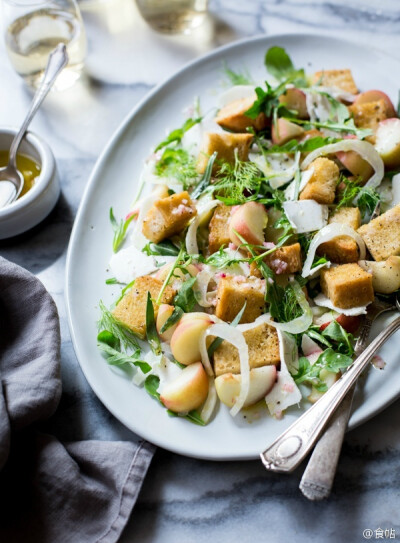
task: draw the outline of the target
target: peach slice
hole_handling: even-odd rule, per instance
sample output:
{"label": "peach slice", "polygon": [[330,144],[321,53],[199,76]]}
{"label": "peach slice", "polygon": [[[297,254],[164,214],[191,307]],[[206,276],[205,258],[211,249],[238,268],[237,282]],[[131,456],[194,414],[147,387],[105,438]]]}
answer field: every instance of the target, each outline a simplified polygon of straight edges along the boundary
{"label": "peach slice", "polygon": [[236,234],[238,234],[248,243],[256,245],[261,245],[264,241],[264,230],[268,222],[268,216],[265,207],[261,204],[251,201],[239,206],[238,206],[231,217],[229,225],[229,236],[231,240],[236,246],[240,246],[243,242]]}
{"label": "peach slice", "polygon": [[376,292],[387,294],[393,293],[400,288],[400,256],[391,256],[385,261],[379,261],[381,262],[361,260],[358,263],[363,269],[372,274],[372,279],[373,287]]}
{"label": "peach slice", "polygon": [[385,165],[390,168],[397,168],[400,164],[400,119],[396,118],[391,118],[379,122],[376,132],[376,140],[375,147],[382,159]]}
{"label": "peach slice", "polygon": [[[276,380],[276,366],[270,365],[250,370],[250,385],[249,392],[243,407],[247,407],[256,403],[266,396],[272,388]],[[234,405],[240,392],[241,382],[241,374],[226,373],[215,378],[215,385],[218,397],[222,402],[230,408]]]}
{"label": "peach slice", "polygon": [[208,395],[209,383],[207,375],[200,361],[182,370],[181,374],[175,379],[166,385],[161,392],[160,398],[165,407],[177,413],[184,413],[200,407],[205,401]]}
{"label": "peach slice", "polygon": [[371,90],[360,93],[354,101],[354,105],[358,105],[366,103],[373,102],[380,100],[383,100],[385,104],[387,116],[390,118],[398,116],[392,102],[388,95],[383,92],[379,90]]}
{"label": "peach slice", "polygon": [[168,342],[170,341],[173,334],[178,325],[178,321],[172,326],[162,333],[160,331],[163,326],[168,319],[172,314],[175,308],[168,304],[161,304],[158,311],[156,322],[156,328],[159,335],[162,340]]}
{"label": "peach slice", "polygon": [[354,151],[340,151],[336,153],[337,157],[344,166],[348,170],[354,175],[362,178],[363,182],[365,182],[371,177],[374,172],[372,166],[357,153]]}
{"label": "peach slice", "polygon": [[306,102],[306,96],[304,92],[299,89],[295,88],[289,88],[285,93],[279,97],[279,102],[285,105],[288,109],[297,111],[299,119],[305,119],[309,118]]}
{"label": "peach slice", "polygon": [[194,312],[183,315],[178,325],[172,335],[170,343],[172,353],[175,359],[180,363],[185,365],[189,365],[201,360],[201,356],[199,346],[200,335],[213,323],[209,315],[201,312]]}
{"label": "peach slice", "polygon": [[[339,379],[341,375],[340,372],[336,373],[330,372],[326,369],[322,369],[320,373],[320,379],[326,384],[328,389]],[[312,385],[311,394],[306,398],[312,403],[314,403],[322,397],[324,393],[319,391]]]}
{"label": "peach slice", "polygon": [[304,132],[303,128],[283,118],[279,118],[276,123],[273,124],[272,129],[272,142],[277,145],[282,145],[290,140],[299,138],[303,136]]}

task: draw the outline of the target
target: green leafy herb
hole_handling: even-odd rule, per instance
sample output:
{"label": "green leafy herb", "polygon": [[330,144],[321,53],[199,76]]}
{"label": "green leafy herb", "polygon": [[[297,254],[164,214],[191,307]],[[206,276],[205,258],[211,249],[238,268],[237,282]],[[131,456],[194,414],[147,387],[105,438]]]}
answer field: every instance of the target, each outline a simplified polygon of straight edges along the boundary
{"label": "green leafy herb", "polygon": [[215,151],[210,157],[208,161],[207,166],[203,175],[198,184],[192,192],[191,197],[193,199],[197,199],[209,186],[211,182],[211,178],[214,162],[217,156]]}
{"label": "green leafy herb", "polygon": [[164,151],[160,159],[156,164],[155,171],[158,176],[173,179],[182,184],[185,190],[186,189],[191,186],[198,177],[195,164],[195,159],[189,152],[184,149],[167,147]]}
{"label": "green leafy herb", "polygon": [[359,184],[359,182],[350,180],[343,175],[339,181],[344,184],[344,189],[341,193],[336,209],[340,209],[342,207],[346,207],[350,205],[356,205],[360,210],[362,217],[372,214],[376,206],[381,200],[380,194],[375,190],[368,187],[364,187]]}
{"label": "green leafy herb", "polygon": [[180,143],[185,133],[191,128],[202,121],[202,117],[198,117],[196,118],[190,118],[185,121],[181,127],[170,132],[166,139],[161,142],[155,149],[156,152],[161,149],[168,146],[172,143]]}
{"label": "green leafy herb", "polygon": [[332,347],[332,346],[331,342],[320,333],[318,327],[310,327],[306,332],[309,337],[314,340],[319,342],[327,347]]}
{"label": "green leafy herb", "polygon": [[307,153],[305,152],[310,152],[327,145],[333,143],[335,143],[342,140],[340,138],[324,137],[320,136],[316,136],[308,139],[302,142],[295,139],[293,139],[282,145],[274,145],[265,150],[266,154],[275,153],[294,153],[297,151]]}
{"label": "green leafy herb", "polygon": [[143,252],[150,256],[152,255],[171,256],[177,256],[179,253],[179,248],[175,246],[172,242],[168,240],[164,240],[157,244],[150,242],[142,249],[142,253]]}
{"label": "green leafy herb", "polygon": [[123,298],[126,292],[131,289],[135,282],[135,279],[129,283],[122,289],[119,297],[115,303],[115,305],[119,305],[118,304]]}
{"label": "green leafy herb", "polygon": [[307,382],[316,386],[322,386],[322,391],[324,390],[323,383],[319,379],[321,370],[324,369],[330,372],[335,373],[345,369],[351,365],[353,361],[352,358],[344,354],[335,352],[331,347],[322,352],[318,359],[314,364],[310,364],[309,360],[305,357],[300,357],[297,374],[293,375],[293,377],[297,385]]}
{"label": "green leafy herb", "polygon": [[323,122],[318,121],[304,120],[293,117],[284,117],[289,121],[296,124],[304,125],[304,126],[307,131],[313,127],[322,128],[330,130],[341,133],[350,134],[356,135],[358,139],[363,139],[371,135],[374,132],[370,129],[365,129],[356,127],[354,123],[354,119],[350,118],[342,122],[337,121],[333,121],[327,120]]}
{"label": "green leafy herb", "polygon": [[140,359],[140,349],[135,351],[132,355],[125,353],[120,350],[120,340],[107,330],[103,330],[97,335],[98,347],[106,356],[108,364],[118,366],[122,366],[129,364],[140,368],[143,373],[145,374],[151,371],[151,366],[146,362]]}
{"label": "green leafy herb", "polygon": [[101,311],[101,315],[99,320],[97,324],[99,330],[105,330],[109,332],[117,338],[121,343],[125,350],[129,348],[135,350],[141,350],[136,337],[131,330],[122,323],[116,319],[113,315],[107,308],[100,299],[99,306]]}
{"label": "green leafy herb", "polygon": [[110,278],[106,279],[105,283],[108,285],[115,284],[122,284],[124,283],[120,283],[115,277]]}
{"label": "green leafy herb", "polygon": [[129,225],[135,217],[137,215],[132,214],[125,220],[121,219],[119,223],[117,221],[114,215],[112,207],[110,208],[109,215],[110,221],[114,232],[113,245],[113,251],[117,253],[117,251],[124,240]]}
{"label": "green leafy herb", "polygon": [[296,70],[286,50],[278,46],[272,46],[267,52],[265,58],[265,64],[269,73],[279,80],[290,78],[294,81],[296,81],[298,86],[307,86],[304,69]]}
{"label": "green leafy herb", "polygon": [[212,185],[213,191],[217,194],[217,198],[228,205],[234,205],[244,203],[249,200],[249,193],[258,192],[264,179],[264,176],[257,166],[257,165],[249,161],[241,161],[238,157],[236,152],[234,165],[224,162],[221,166],[218,173],[216,182]]}
{"label": "green leafy herb", "polygon": [[[211,357],[214,353],[217,348],[222,344],[223,340],[222,338],[218,337],[213,340],[213,341],[208,348],[208,356]],[[242,308],[236,316],[231,323],[231,327],[235,327],[239,324],[244,312],[246,308],[247,302],[245,302]]]}
{"label": "green leafy herb", "polygon": [[148,292],[146,308],[146,334],[147,340],[154,354],[158,355],[162,353],[160,339],[157,332],[154,314],[154,309],[151,297],[150,292]]}
{"label": "green leafy herb", "polygon": [[311,269],[312,269],[323,264],[325,264],[329,262],[329,260],[324,256],[320,257],[316,256],[315,258],[314,256],[314,260],[312,264]]}
{"label": "green leafy herb", "polygon": [[178,322],[184,313],[183,309],[181,307],[177,306],[176,306],[173,311],[169,318],[167,319],[163,325],[160,330],[160,333],[164,333],[166,331],[171,327]]}
{"label": "green leafy herb", "polygon": [[274,88],[265,80],[266,90],[265,90],[260,87],[256,87],[255,90],[257,98],[253,104],[245,113],[245,115],[252,119],[256,119],[260,113],[264,113],[267,117],[271,117],[274,108],[279,107],[279,96],[285,92],[286,88],[287,81],[281,84]]}
{"label": "green leafy herb", "polygon": [[[235,253],[234,257],[229,253],[224,250],[224,246],[221,246],[219,250],[208,257],[205,261],[206,264],[210,265],[219,269],[225,268],[242,262],[246,262],[249,260],[240,256],[240,253]],[[236,254],[238,254],[238,257],[236,257]]]}
{"label": "green leafy herb", "polygon": [[231,85],[249,85],[254,84],[251,77],[247,70],[241,71],[243,72],[234,71],[228,67],[226,63],[224,63],[223,71],[226,77]]}
{"label": "green leafy herb", "polygon": [[191,277],[185,281],[181,286],[179,290],[174,299],[174,305],[179,307],[185,312],[190,312],[196,304],[196,299],[193,291],[193,287],[196,281],[196,277]]}
{"label": "green leafy herb", "polygon": [[344,329],[337,321],[338,320],[333,320],[322,332],[323,336],[332,340],[337,343],[336,349],[340,352],[347,355],[352,356],[354,351],[352,344],[353,336]]}

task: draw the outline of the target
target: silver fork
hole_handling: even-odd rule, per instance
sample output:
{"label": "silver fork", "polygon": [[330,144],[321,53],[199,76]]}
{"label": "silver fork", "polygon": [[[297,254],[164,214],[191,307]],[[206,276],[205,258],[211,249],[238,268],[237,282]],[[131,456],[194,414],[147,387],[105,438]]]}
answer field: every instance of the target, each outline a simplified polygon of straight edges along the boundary
{"label": "silver fork", "polygon": [[[300,483],[300,489],[307,498],[314,501],[323,499],[328,497],[331,491],[346,430],[351,411],[355,388],[354,384],[330,420],[326,429],[317,443],[309,460]],[[369,306],[367,314],[363,320],[359,336],[355,346],[354,352],[357,358],[363,352],[367,344],[372,324],[378,316],[385,312],[397,309],[395,303],[388,303],[375,298],[374,302]]]}
{"label": "silver fork", "polygon": [[[339,406],[375,353],[392,334],[400,328],[400,315],[394,320],[366,347],[364,351],[334,385],[310,408],[269,446],[260,456],[262,461],[267,469],[277,472],[292,472],[307,455],[315,443],[333,414]],[[396,307],[400,312],[400,302],[396,298]]]}

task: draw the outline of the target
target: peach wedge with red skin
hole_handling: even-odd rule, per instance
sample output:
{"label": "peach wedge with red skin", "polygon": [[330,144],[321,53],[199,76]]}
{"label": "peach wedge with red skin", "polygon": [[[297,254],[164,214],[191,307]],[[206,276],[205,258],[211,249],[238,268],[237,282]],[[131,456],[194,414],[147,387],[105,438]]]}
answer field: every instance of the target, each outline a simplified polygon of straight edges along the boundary
{"label": "peach wedge with red skin", "polygon": [[201,362],[197,362],[183,369],[179,376],[164,387],[160,395],[160,398],[165,407],[177,413],[184,413],[200,407],[207,399],[209,387],[209,381],[207,375]]}
{"label": "peach wedge with red skin", "polygon": [[386,167],[393,168],[400,166],[400,118],[390,118],[379,122],[376,132],[376,138],[375,147],[382,159]]}
{"label": "peach wedge with red skin", "polygon": [[211,319],[209,315],[201,312],[194,312],[183,315],[178,325],[172,335],[170,343],[172,353],[175,359],[180,363],[185,365],[189,365],[201,360],[201,356],[199,346],[199,342],[201,335],[208,327],[214,323]]}
{"label": "peach wedge with red skin", "polygon": [[268,216],[265,207],[261,204],[251,201],[239,206],[233,213],[230,219],[229,226],[229,236],[231,240],[235,245],[240,246],[243,242],[240,238],[241,236],[245,242],[256,245],[261,245],[264,241],[264,230],[268,221]]}
{"label": "peach wedge with red skin", "polygon": [[293,139],[301,138],[304,134],[304,129],[296,124],[289,121],[283,118],[279,118],[276,123],[273,124],[272,129],[272,142],[277,145],[282,145],[287,142]]}
{"label": "peach wedge with red skin", "polygon": [[[256,403],[266,396],[272,388],[276,381],[276,366],[270,365],[250,370],[250,385],[248,395],[243,407],[247,407]],[[222,402],[230,408],[234,405],[240,393],[241,383],[242,376],[239,374],[226,373],[215,378],[215,385],[218,397]]]}
{"label": "peach wedge with red skin", "polygon": [[374,172],[372,166],[357,153],[354,151],[340,151],[335,154],[340,161],[350,173],[360,178],[365,182],[371,177]]}
{"label": "peach wedge with red skin", "polygon": [[175,308],[168,304],[161,304],[157,315],[156,324],[156,328],[159,335],[162,340],[166,342],[170,341],[173,334],[178,325],[178,321],[172,326],[168,328],[165,332],[161,333],[161,329],[165,323],[172,314]]}
{"label": "peach wedge with red skin", "polygon": [[383,100],[385,104],[387,116],[390,118],[398,116],[392,102],[388,95],[383,92],[379,90],[371,90],[360,93],[354,101],[354,105],[359,105],[367,103],[374,102],[379,100]]}
{"label": "peach wedge with red skin", "polygon": [[288,88],[285,93],[279,97],[279,102],[285,105],[288,109],[297,111],[299,119],[308,119],[309,117],[306,102],[306,94],[302,90],[295,88]]}

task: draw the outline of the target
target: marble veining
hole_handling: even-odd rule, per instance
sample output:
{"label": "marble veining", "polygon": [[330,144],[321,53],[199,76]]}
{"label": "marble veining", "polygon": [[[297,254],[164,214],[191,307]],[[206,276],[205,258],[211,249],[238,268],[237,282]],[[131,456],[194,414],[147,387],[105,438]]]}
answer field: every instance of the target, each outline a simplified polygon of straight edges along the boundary
{"label": "marble veining", "polygon": [[[71,228],[84,188],[96,159],[112,133],[132,107],[153,87],[189,60],[208,50],[234,40],[259,33],[311,32],[351,39],[380,48],[391,54],[399,54],[400,6],[398,0],[305,1],[293,0],[210,0],[210,17],[204,29],[191,37],[168,38],[154,34],[140,19],[132,0],[94,0],[81,4],[89,38],[89,55],[87,61],[87,78],[61,95],[51,94],[33,124],[33,130],[50,142],[56,157],[62,185],[62,195],[55,209],[45,221],[30,232],[11,240],[0,242],[0,254],[37,274],[55,298],[61,318],[63,395],[57,416],[52,419],[49,429],[63,439],[139,439],[120,424],[95,397],[82,374],[74,353],[67,324],[64,300],[64,277],[66,253]],[[299,493],[298,486],[302,471],[301,466],[292,476],[266,473],[260,462],[208,462],[186,458],[161,450],[156,453],[137,505],[122,538],[123,543],[208,542],[212,540],[222,543],[243,542],[362,542],[364,529],[394,529],[400,539],[400,487],[397,480],[400,467],[400,400],[366,424],[349,433],[346,439],[332,496],[328,503],[310,503]],[[9,66],[3,44],[0,48],[0,125],[19,124],[32,96]],[[113,35],[110,29],[110,13],[117,13],[115,2],[124,8],[124,20],[114,19]]]}

